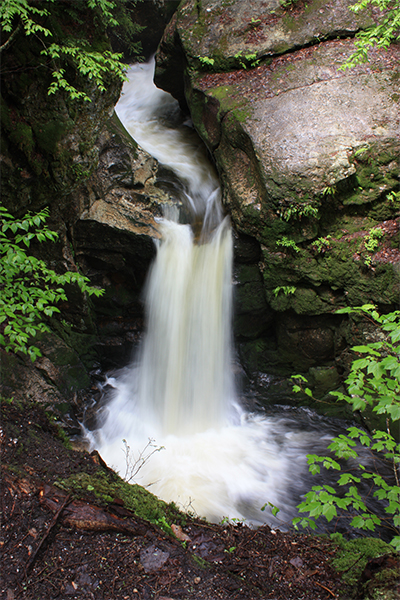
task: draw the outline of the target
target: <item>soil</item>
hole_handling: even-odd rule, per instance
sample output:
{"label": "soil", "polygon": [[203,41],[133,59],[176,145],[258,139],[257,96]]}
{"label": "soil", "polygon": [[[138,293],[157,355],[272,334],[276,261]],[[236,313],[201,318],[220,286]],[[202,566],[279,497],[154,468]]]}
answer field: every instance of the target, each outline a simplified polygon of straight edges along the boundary
{"label": "soil", "polygon": [[3,485],[1,491],[3,518],[1,532],[2,569],[0,587],[0,600],[90,599],[95,600],[253,600],[258,598],[280,600],[322,600],[354,597],[354,590],[347,587],[330,563],[339,549],[326,537],[276,531],[264,526],[254,530],[242,524],[213,524],[186,516],[166,506],[165,518],[159,519],[164,529],[128,510],[120,498],[98,501],[89,484],[78,495],[74,489],[66,489],[65,482],[83,472],[89,477],[108,476],[110,471],[96,453],[92,455],[70,449],[63,433],[41,406],[16,404],[10,401],[3,401],[1,435]]}

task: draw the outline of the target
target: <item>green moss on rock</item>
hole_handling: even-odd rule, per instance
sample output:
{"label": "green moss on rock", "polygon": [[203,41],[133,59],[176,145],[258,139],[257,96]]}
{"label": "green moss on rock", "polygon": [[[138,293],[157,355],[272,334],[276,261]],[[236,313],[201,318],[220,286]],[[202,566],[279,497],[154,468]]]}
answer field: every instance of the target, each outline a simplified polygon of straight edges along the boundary
{"label": "green moss on rock", "polygon": [[346,584],[355,587],[369,559],[374,558],[388,553],[393,554],[393,547],[378,538],[359,538],[351,540],[346,540],[339,534],[334,534],[331,537],[334,542],[338,544],[338,550],[332,562],[333,567],[337,570]]}
{"label": "green moss on rock", "polygon": [[144,488],[136,484],[130,484],[123,480],[116,474],[109,471],[100,471],[91,475],[85,472],[74,474],[67,479],[58,481],[58,486],[80,497],[94,496],[100,504],[107,505],[117,500],[121,500],[126,508],[134,512],[137,516],[153,523],[157,523],[162,522],[164,518],[168,523],[181,523],[183,524],[185,517],[177,508],[173,503],[168,504],[159,499]]}

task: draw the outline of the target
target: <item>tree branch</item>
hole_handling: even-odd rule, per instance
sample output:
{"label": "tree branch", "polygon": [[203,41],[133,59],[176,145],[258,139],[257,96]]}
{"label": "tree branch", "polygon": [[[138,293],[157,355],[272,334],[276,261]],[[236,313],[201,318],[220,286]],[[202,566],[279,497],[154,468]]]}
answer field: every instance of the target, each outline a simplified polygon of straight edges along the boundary
{"label": "tree branch", "polygon": [[5,50],[11,45],[21,28],[21,23],[20,21],[18,25],[16,28],[12,33],[6,42],[0,46],[0,53],[4,50]]}

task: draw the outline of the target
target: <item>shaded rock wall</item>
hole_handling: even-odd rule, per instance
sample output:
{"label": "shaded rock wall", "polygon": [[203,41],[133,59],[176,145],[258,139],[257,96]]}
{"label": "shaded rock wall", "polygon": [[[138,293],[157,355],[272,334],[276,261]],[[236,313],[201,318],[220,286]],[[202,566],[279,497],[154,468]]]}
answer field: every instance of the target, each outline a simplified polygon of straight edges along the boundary
{"label": "shaded rock wall", "polygon": [[[99,367],[119,367],[129,361],[134,343],[139,339],[143,326],[142,288],[149,265],[155,254],[154,240],[158,235],[154,217],[161,215],[161,205],[170,202],[167,188],[173,185],[173,177],[135,143],[119,122],[113,111],[121,90],[121,83],[110,76],[107,90],[101,93],[88,81],[75,79],[74,83],[88,94],[92,102],[71,101],[63,92],[48,96],[51,75],[41,56],[42,47],[33,35],[26,39],[21,33],[2,56],[1,123],[1,163],[2,201],[13,215],[22,216],[28,210],[35,212],[46,206],[50,208],[49,227],[59,232],[58,243],[32,244],[30,250],[57,271],[78,270],[90,277],[91,283],[106,290],[102,297],[94,300],[84,297],[72,285],[67,289],[68,301],[59,306],[64,326],[56,318],[50,323],[54,333],[37,342],[44,356],[32,364],[23,357],[9,354],[2,358],[2,394],[24,399],[28,396],[41,402],[60,403],[73,401],[78,390],[90,387],[89,371]],[[86,12],[83,33],[104,49],[110,46],[106,32],[95,25]],[[52,16],[61,18],[65,27],[75,28],[62,4],[56,3]],[[165,14],[153,28],[161,38]],[[143,10],[153,7],[153,3],[142,3]]]}
{"label": "shaded rock wall", "polygon": [[[352,35],[375,21],[375,12],[351,13],[348,0],[297,2],[286,9],[277,2],[204,0],[200,2],[183,1],[165,33],[157,54],[156,82],[189,106],[195,126],[214,156],[222,183],[226,210],[230,213],[239,238],[242,233],[259,242],[260,254],[251,268],[237,267],[237,307],[236,329],[241,355],[248,372],[288,373],[320,365],[331,365],[352,337],[341,318],[333,313],[338,307],[372,302],[388,309],[398,302],[400,287],[399,217],[400,119],[398,91],[400,48],[394,44],[387,52],[371,52],[370,62],[345,72],[339,69],[353,49]],[[256,322],[254,328],[242,322]]]}

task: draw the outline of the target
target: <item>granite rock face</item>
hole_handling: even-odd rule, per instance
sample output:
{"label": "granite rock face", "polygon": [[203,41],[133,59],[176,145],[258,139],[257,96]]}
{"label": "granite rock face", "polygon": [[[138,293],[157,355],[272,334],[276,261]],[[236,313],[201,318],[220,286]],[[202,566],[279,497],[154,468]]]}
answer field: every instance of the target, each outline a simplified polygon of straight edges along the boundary
{"label": "granite rock face", "polygon": [[194,1],[183,2],[166,30],[157,55],[156,82],[189,107],[196,128],[214,156],[223,187],[224,204],[238,233],[257,240],[261,252],[256,264],[261,274],[268,316],[258,334],[240,324],[244,314],[253,321],[262,304],[251,311],[243,294],[247,287],[250,297],[259,297],[259,281],[253,276],[254,290],[246,272],[238,280],[239,316],[236,329],[247,371],[284,372],[331,363],[343,347],[341,318],[333,314],[338,307],[372,302],[389,308],[398,302],[400,291],[399,213],[400,113],[399,109],[400,47],[393,44],[387,52],[371,52],[369,63],[344,71],[339,68],[354,49],[352,38],[355,32],[372,24],[377,15],[369,12],[353,14],[347,0],[298,2],[284,9],[276,0],[227,2],[212,0]]}

